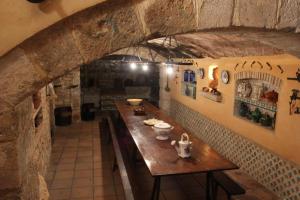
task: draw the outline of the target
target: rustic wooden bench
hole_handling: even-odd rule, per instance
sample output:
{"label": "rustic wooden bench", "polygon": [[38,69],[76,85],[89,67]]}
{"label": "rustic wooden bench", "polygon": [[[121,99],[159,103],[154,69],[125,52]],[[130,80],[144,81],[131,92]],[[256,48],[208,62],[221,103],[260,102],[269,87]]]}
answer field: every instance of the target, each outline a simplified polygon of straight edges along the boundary
{"label": "rustic wooden bench", "polygon": [[275,194],[256,181],[240,169],[235,169],[237,170],[230,170],[218,172],[213,173],[213,179],[216,184],[216,188],[219,186],[226,192],[228,199],[239,200],[275,200],[279,199]]}
{"label": "rustic wooden bench", "polygon": [[123,158],[120,146],[118,140],[117,135],[112,119],[108,116],[104,118],[108,125],[110,136],[115,154],[113,169],[111,170],[116,170],[118,167],[120,174],[126,200],[134,200],[134,195],[132,187],[130,181],[128,172],[126,169],[125,162]]}

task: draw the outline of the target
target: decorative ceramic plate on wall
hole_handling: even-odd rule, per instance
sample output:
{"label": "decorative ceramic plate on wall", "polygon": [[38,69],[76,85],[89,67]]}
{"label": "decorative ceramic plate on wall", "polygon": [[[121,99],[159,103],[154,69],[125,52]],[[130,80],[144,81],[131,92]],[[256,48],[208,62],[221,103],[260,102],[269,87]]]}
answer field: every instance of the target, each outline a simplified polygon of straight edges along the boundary
{"label": "decorative ceramic plate on wall", "polygon": [[221,73],[221,77],[222,81],[224,84],[228,84],[229,80],[229,72],[227,70],[223,70]]}

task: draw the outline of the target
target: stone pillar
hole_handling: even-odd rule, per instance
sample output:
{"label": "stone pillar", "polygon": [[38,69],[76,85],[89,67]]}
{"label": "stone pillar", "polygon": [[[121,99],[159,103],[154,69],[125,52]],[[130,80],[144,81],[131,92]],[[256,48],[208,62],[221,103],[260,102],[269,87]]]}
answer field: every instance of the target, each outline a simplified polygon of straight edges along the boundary
{"label": "stone pillar", "polygon": [[[170,102],[171,98],[170,91],[166,91],[167,79],[166,66],[164,65],[160,65],[159,68],[160,72],[159,83],[160,87],[159,98],[159,106],[165,113],[170,114]],[[169,87],[171,90],[170,85],[171,79],[170,74],[168,79],[169,83]]]}
{"label": "stone pillar", "polygon": [[77,69],[54,81],[54,87],[57,98],[55,101],[55,105],[56,107],[60,107],[71,106],[72,110],[72,121],[75,122],[79,122],[81,119],[80,111],[81,105],[81,97],[80,78],[80,69]]}
{"label": "stone pillar", "polygon": [[72,116],[72,121],[75,122],[79,122],[81,119],[81,94],[80,77],[80,69],[77,70],[72,72],[73,77],[72,82],[74,88],[71,89],[71,98]]}

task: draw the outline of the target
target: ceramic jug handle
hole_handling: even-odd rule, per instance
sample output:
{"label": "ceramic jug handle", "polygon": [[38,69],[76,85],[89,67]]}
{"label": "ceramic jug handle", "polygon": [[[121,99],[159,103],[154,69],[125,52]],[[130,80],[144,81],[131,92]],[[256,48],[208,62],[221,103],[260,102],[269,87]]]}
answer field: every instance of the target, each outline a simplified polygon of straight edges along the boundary
{"label": "ceramic jug handle", "polygon": [[183,133],[181,136],[181,141],[184,141],[184,136],[188,142],[189,141],[189,137],[187,133]]}

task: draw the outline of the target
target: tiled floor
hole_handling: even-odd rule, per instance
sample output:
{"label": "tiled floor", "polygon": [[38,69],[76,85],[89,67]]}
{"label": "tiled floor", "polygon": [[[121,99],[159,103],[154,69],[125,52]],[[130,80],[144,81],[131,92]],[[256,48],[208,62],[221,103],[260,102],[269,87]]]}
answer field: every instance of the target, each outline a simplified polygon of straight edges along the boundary
{"label": "tiled floor", "polygon": [[[50,193],[50,200],[99,200],[125,200],[120,177],[118,170],[114,172],[111,171],[113,156],[113,150],[111,145],[104,144],[101,140],[98,121],[91,122],[83,122],[65,127],[58,127],[55,134],[55,140],[52,151],[51,165],[48,174],[47,180]],[[205,199],[205,174],[188,175],[173,177],[162,177],[160,200],[164,200]],[[153,180],[144,164],[142,163],[136,165],[136,169],[134,169],[133,186],[137,192],[137,200],[149,199],[153,184]],[[224,195],[221,193],[218,199],[224,199]]]}

